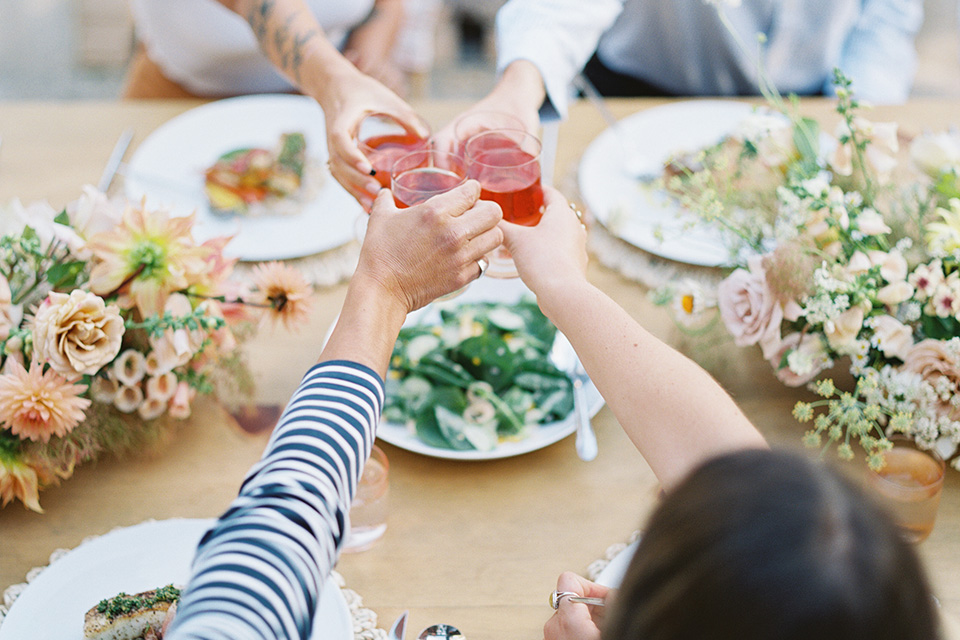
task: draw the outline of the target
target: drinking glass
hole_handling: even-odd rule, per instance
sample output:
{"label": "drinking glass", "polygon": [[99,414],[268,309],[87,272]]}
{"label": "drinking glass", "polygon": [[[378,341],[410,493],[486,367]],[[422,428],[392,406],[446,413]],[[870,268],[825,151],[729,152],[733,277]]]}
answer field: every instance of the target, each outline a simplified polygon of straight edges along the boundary
{"label": "drinking glass", "polygon": [[504,112],[489,110],[491,111],[477,111],[462,116],[455,121],[453,126],[454,136],[456,140],[458,152],[465,157],[465,147],[468,140],[475,135],[487,131],[503,129],[525,131],[522,121],[516,117]]}
{"label": "drinking glass", "polygon": [[375,113],[367,116],[361,121],[358,132],[358,146],[361,151],[370,161],[376,173],[375,177],[383,188],[389,187],[394,163],[400,157],[414,150],[429,148],[429,140],[406,130],[397,120],[387,114]]}
{"label": "drinking glass", "polygon": [[[497,129],[480,133],[470,138],[465,146],[465,157],[468,177],[477,180],[481,186],[481,199],[497,202],[501,207],[504,220],[527,226],[535,226],[542,216],[543,198],[540,163],[541,143],[536,137],[526,132],[512,129]],[[502,245],[488,257],[490,263],[485,275],[498,278],[512,278],[518,275],[508,251]]]}
{"label": "drinking glass", "polygon": [[927,538],[932,531],[941,496],[944,478],[945,463],[935,451],[920,449],[912,440],[905,437],[891,438],[894,447],[886,453],[886,465],[879,471],[869,471],[867,477],[868,485],[878,500],[897,524],[908,541],[915,544]]}
{"label": "drinking glass", "polygon": [[367,550],[384,535],[387,527],[389,484],[388,479],[389,463],[385,454],[377,445],[373,445],[370,457],[365,464],[349,514],[350,526],[343,548],[343,552],[357,552]]}
{"label": "drinking glass", "polygon": [[392,173],[391,187],[397,208],[404,208],[422,203],[431,197],[446,192],[463,184],[466,180],[466,168],[463,158],[457,154],[431,149],[423,149],[406,154],[395,161]]}

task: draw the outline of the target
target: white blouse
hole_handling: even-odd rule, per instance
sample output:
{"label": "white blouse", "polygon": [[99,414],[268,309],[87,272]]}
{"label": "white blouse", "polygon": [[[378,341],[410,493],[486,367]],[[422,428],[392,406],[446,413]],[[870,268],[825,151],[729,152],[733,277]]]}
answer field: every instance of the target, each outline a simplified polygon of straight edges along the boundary
{"label": "white blouse", "polygon": [[[276,69],[267,57],[262,53],[247,21],[214,0],[131,0],[131,6],[138,37],[143,43],[150,58],[162,69],[166,76],[197,95],[216,97],[254,93],[289,92],[294,88]],[[305,0],[334,46],[342,46],[350,30],[362,22],[373,10],[374,0]]]}

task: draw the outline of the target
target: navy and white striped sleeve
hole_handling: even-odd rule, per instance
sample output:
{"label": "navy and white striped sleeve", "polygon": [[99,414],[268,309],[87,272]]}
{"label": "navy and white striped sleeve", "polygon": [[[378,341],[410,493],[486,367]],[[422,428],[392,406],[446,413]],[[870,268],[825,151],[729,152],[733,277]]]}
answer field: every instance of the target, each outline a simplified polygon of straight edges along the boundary
{"label": "navy and white striped sleeve", "polygon": [[375,372],[359,364],[343,361],[323,362],[308,371],[281,418],[260,461],[251,469],[236,499],[200,543],[191,576],[180,603],[177,617],[166,638],[173,640],[273,638],[308,638],[322,586],[335,562],[344,536],[350,504],[364,463],[368,459],[384,399],[383,382]]}

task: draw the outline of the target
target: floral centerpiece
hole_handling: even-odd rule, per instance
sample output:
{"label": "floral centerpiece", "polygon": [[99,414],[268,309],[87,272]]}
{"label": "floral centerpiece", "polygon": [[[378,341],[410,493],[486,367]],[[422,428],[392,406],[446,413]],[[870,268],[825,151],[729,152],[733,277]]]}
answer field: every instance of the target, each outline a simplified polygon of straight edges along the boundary
{"label": "floral centerpiece", "polygon": [[25,207],[16,200],[0,212],[0,347],[0,504],[5,505],[16,499],[39,513],[39,490],[71,476],[75,466],[106,452],[119,453],[147,445],[161,436],[168,421],[188,418],[195,394],[216,394],[224,398],[240,398],[252,384],[238,346],[256,320],[270,318],[290,324],[305,314],[311,288],[300,273],[278,262],[256,266],[249,287],[228,280],[235,262],[222,254],[229,238],[218,238],[199,243],[192,238],[193,216],[181,217],[107,197],[89,186],[79,199],[58,212],[42,201]]}
{"label": "floral centerpiece", "polygon": [[[698,214],[698,224],[714,225],[726,237],[731,266],[717,287],[686,281],[657,292],[661,302],[672,304],[678,318],[687,326],[701,326],[716,312],[737,346],[758,346],[782,382],[792,386],[809,384],[821,399],[796,404],[794,417],[811,425],[803,440],[811,447],[835,445],[841,458],[853,459],[855,443],[864,447],[870,467],[881,468],[892,432],[904,433],[924,448],[935,448],[958,469],[957,445],[960,441],[960,160],[960,136],[954,133],[924,134],[911,141],[909,162],[902,163],[896,124],[868,121],[845,76],[835,73],[839,124],[833,136],[821,132],[818,122],[799,116],[796,103],[785,103],[775,94],[767,94],[774,112],[759,113],[739,131],[711,147],[672,161],[663,185],[685,208]],[[825,372],[836,364],[848,367],[855,380],[851,388],[840,389]]]}

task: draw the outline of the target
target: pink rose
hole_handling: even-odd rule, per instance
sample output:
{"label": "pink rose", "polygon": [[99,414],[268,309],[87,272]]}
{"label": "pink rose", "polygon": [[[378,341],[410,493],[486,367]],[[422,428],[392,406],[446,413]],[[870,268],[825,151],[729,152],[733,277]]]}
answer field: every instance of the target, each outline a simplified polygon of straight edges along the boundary
{"label": "pink rose", "polygon": [[[936,389],[941,379],[946,379],[952,391],[952,396],[960,392],[960,363],[955,346],[952,348],[942,341],[933,339],[926,339],[912,346],[904,360],[903,370],[919,374],[926,382]],[[960,409],[955,407],[948,401],[939,401],[939,411],[953,420],[960,420]]]}
{"label": "pink rose", "polygon": [[718,287],[718,304],[722,320],[738,346],[747,346],[760,343],[765,358],[770,358],[780,343],[780,325],[783,319],[783,310],[768,286],[760,257],[749,260],[750,271],[739,268],[722,281]]}

